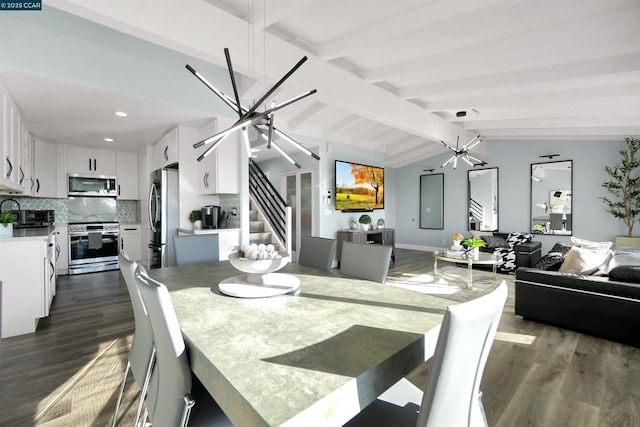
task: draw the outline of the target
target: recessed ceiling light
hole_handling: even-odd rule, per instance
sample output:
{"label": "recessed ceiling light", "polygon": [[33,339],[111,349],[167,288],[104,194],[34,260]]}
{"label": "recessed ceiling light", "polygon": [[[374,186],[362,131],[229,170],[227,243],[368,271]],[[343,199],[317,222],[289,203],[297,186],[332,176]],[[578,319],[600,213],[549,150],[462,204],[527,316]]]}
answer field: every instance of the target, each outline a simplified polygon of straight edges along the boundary
{"label": "recessed ceiling light", "polygon": [[103,141],[108,142],[114,142],[114,139],[112,138],[107,137],[103,139],[105,140]]}
{"label": "recessed ceiling light", "polygon": [[129,115],[125,112],[120,111],[116,111],[115,114],[116,115],[120,117],[126,117]]}

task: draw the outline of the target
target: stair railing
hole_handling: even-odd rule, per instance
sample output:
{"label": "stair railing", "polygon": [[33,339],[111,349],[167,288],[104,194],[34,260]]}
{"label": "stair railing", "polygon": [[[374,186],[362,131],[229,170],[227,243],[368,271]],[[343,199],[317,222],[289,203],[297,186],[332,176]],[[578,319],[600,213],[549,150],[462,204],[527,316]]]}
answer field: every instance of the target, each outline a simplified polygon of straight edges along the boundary
{"label": "stair railing", "polygon": [[257,205],[258,209],[273,232],[276,238],[289,254],[291,252],[291,244],[290,240],[291,232],[292,217],[291,209],[256,163],[250,159],[249,162],[249,191],[252,199]]}
{"label": "stair railing", "polygon": [[470,199],[470,215],[476,223],[477,222],[480,226],[478,229],[482,229],[482,224],[484,221],[484,206],[473,199]]}

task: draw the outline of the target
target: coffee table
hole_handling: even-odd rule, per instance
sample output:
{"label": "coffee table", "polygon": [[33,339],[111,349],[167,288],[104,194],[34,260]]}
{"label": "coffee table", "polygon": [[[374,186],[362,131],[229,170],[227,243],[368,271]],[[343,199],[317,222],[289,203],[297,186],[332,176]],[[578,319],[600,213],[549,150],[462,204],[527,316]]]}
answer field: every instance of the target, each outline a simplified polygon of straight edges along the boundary
{"label": "coffee table", "polygon": [[496,272],[498,261],[498,257],[492,253],[485,253],[481,252],[475,257],[468,253],[461,251],[454,251],[443,249],[434,251],[434,275],[437,275],[437,264],[439,260],[456,263],[463,263],[468,265],[467,289],[472,289],[472,267],[475,263],[477,265],[479,264],[492,265],[492,270],[494,274],[494,280],[497,279],[497,272]]}

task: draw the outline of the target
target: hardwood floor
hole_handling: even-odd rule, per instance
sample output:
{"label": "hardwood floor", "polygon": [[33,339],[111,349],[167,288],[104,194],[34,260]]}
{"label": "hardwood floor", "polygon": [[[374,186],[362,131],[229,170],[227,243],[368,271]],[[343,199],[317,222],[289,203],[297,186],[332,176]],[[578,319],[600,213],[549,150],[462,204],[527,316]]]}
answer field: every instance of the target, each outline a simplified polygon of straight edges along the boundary
{"label": "hardwood floor", "polygon": [[[2,340],[0,344],[0,426],[106,426],[110,423],[133,329],[133,315],[125,285],[119,271],[60,277],[50,317],[42,320],[36,333]],[[490,426],[640,426],[640,349],[521,319],[514,315],[512,306],[507,305],[486,367],[482,385],[484,406]],[[390,275],[403,273],[414,274],[432,272],[433,262],[429,253],[397,249],[396,263],[390,268]],[[132,425],[135,386],[129,383],[121,412],[126,412],[123,425]],[[428,362],[408,377],[418,385],[424,384],[428,370]]]}

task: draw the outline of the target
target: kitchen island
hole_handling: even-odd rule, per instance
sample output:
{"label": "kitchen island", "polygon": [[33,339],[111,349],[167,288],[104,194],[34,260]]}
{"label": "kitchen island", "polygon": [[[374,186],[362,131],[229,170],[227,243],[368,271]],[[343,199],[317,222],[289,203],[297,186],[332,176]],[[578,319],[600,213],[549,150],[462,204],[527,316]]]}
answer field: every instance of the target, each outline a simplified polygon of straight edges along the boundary
{"label": "kitchen island", "polygon": [[228,228],[206,229],[190,229],[178,228],[178,235],[198,235],[217,234],[219,237],[218,243],[219,247],[219,260],[222,261],[228,260],[229,254],[235,252],[235,248],[240,244],[240,228]]}
{"label": "kitchen island", "polygon": [[14,230],[12,235],[0,236],[0,280],[2,284],[2,303],[0,337],[5,338],[18,335],[35,332],[39,319],[48,316],[51,303],[54,296],[56,279],[55,270],[55,227],[42,228],[22,229]]}

